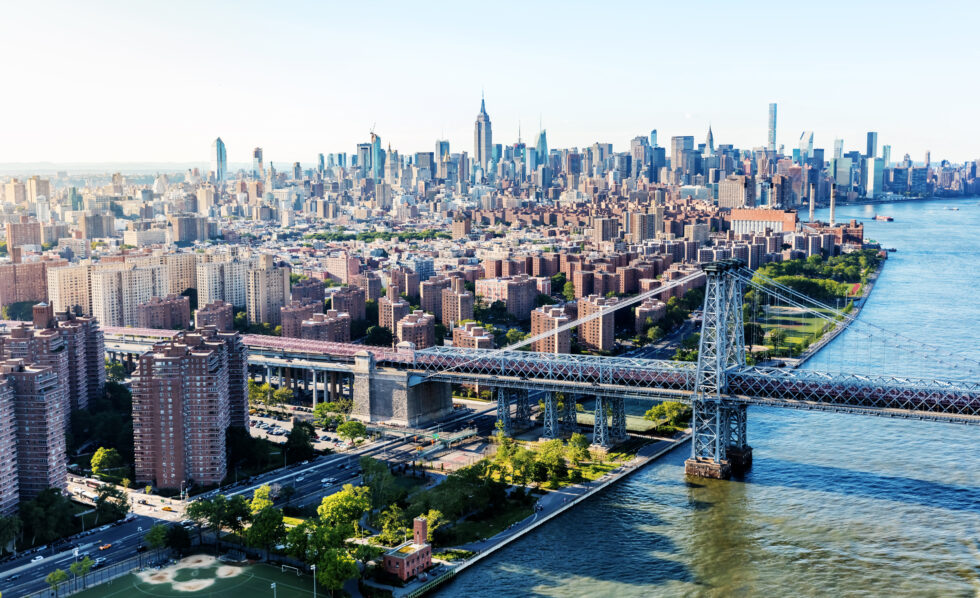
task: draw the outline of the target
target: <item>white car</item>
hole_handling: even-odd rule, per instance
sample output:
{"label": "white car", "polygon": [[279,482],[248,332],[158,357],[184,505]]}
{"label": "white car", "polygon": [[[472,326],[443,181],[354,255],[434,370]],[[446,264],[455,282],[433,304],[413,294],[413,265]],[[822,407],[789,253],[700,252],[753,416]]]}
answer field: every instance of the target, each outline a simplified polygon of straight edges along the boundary
{"label": "white car", "polygon": [[33,563],[35,563],[43,560],[45,558],[41,555],[36,555],[38,556],[33,557],[30,562]]}
{"label": "white car", "polygon": [[304,476],[300,476],[295,479],[296,482],[302,482],[306,479],[305,478]]}

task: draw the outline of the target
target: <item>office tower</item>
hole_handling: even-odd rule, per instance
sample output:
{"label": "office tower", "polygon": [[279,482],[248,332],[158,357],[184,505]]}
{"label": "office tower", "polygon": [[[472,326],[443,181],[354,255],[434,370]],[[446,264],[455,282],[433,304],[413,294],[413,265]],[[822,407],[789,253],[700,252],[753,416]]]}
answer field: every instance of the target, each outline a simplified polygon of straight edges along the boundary
{"label": "office tower", "polygon": [[[581,324],[578,328],[579,344],[584,348],[601,351],[610,351],[615,347],[614,328],[614,313],[610,312],[606,315],[599,316]],[[591,295],[578,300],[578,317],[583,318],[612,307],[620,301],[617,297],[606,298],[595,295]]]}
{"label": "office tower", "polygon": [[481,96],[481,106],[480,111],[476,119],[474,131],[474,158],[486,174],[488,161],[490,161],[492,148],[492,131],[491,122],[485,108],[485,101]]}
{"label": "office tower", "polygon": [[[30,177],[26,183],[26,201],[29,203],[37,203],[40,198],[44,198],[51,199],[51,192],[50,181],[46,179],[42,179],[36,175]],[[42,221],[47,220],[38,215],[38,219]]]}
{"label": "office tower", "polygon": [[883,186],[884,182],[884,172],[883,160],[880,158],[869,157],[865,158],[862,176],[864,179],[865,197],[872,198],[879,196],[884,192]]}
{"label": "office tower", "polygon": [[57,371],[51,367],[28,363],[21,359],[8,359],[0,364],[0,372],[13,392],[14,418],[16,423],[17,445],[16,455],[4,454],[4,459],[17,458],[19,497],[21,501],[31,500],[48,487],[64,490],[67,486],[67,462],[65,428],[65,421],[67,385],[60,379]]}
{"label": "office tower", "polygon": [[[139,364],[133,376],[133,420],[136,481],[170,489],[182,489],[193,483],[207,485],[220,482],[227,474],[225,439],[226,429],[233,424],[232,410],[237,412],[237,425],[247,426],[247,406],[237,405],[246,394],[244,372],[245,351],[233,342],[241,337],[236,333],[220,334],[210,330],[191,333],[181,333],[170,341],[158,344],[139,358]],[[241,369],[233,375],[233,368]]]}
{"label": "office tower", "polygon": [[654,129],[650,131],[650,146],[654,148],[658,148],[657,139],[657,131],[658,130]]}
{"label": "office tower", "polygon": [[225,181],[227,169],[227,164],[226,149],[224,144],[219,136],[213,143],[211,149],[211,171],[214,176],[214,180],[220,184]]}
{"label": "office tower", "polygon": [[294,162],[293,167],[293,171],[292,176],[293,180],[299,181],[303,179],[303,174],[302,167],[300,162]]}
{"label": "office tower", "polygon": [[673,136],[671,139],[671,168],[675,170],[684,168],[684,160],[683,155],[685,151],[692,151],[694,146],[694,140],[693,136]]}
{"label": "office tower", "polygon": [[361,174],[363,176],[369,176],[371,171],[372,157],[372,147],[370,143],[361,143],[357,145],[356,157],[354,156],[355,163],[352,162],[352,166],[356,166],[360,168]]}
{"label": "office tower", "polygon": [[444,159],[450,156],[450,145],[448,140],[437,140],[435,143],[435,158],[437,163],[442,163]]}
{"label": "office tower", "polygon": [[931,166],[931,153],[928,149],[925,153],[925,167],[928,168]]}
{"label": "office tower", "polygon": [[546,130],[542,129],[539,134],[535,151],[536,155],[537,164],[547,164],[549,156],[546,137]]}
{"label": "office tower", "polygon": [[833,158],[836,160],[843,158],[843,139],[834,139],[834,150]]}
{"label": "office tower", "polygon": [[754,207],[755,203],[755,182],[754,177],[741,175],[731,175],[719,183],[718,188],[718,208],[733,208]]}
{"label": "office tower", "polygon": [[714,155],[714,141],[713,134],[710,124],[709,129],[706,137],[705,146],[708,155]]}
{"label": "office tower", "polygon": [[891,145],[883,145],[882,150],[882,156],[883,164],[885,168],[890,168],[890,163]]}
{"label": "office tower", "polygon": [[381,138],[373,132],[371,134],[371,176],[376,182],[382,180],[384,176],[385,157],[385,153],[381,146]]}
{"label": "office tower", "polygon": [[435,317],[420,310],[417,310],[401,318],[396,325],[396,337],[398,342],[412,342],[417,350],[435,346],[435,334],[434,329],[435,321]]}
{"label": "office tower", "polygon": [[867,139],[866,152],[864,157],[869,158],[874,158],[877,156],[878,134],[877,132],[867,132]]}
{"label": "office tower", "polygon": [[325,163],[325,158],[323,153],[319,153],[317,163],[317,171],[322,175],[325,171],[326,166]]}
{"label": "office tower", "polygon": [[255,178],[263,178],[264,176],[263,151],[261,147],[254,147],[252,154],[252,176]]}
{"label": "office tower", "polygon": [[802,165],[813,153],[814,135],[812,131],[804,131],[801,135],[799,143],[799,152],[800,156],[799,161]]}
{"label": "office tower", "polygon": [[770,153],[775,153],[776,149],[776,137],[777,115],[777,103],[769,103],[768,128],[768,139],[767,148]]}
{"label": "office tower", "polygon": [[[553,331],[566,324],[570,321],[562,307],[548,306],[543,306],[531,311],[531,328],[530,333],[532,337],[536,336],[545,332]],[[566,329],[533,342],[531,347],[532,351],[551,353],[570,353],[571,343],[571,331]]]}
{"label": "office tower", "polygon": [[280,325],[280,308],[287,303],[290,293],[290,267],[276,267],[273,256],[267,254],[260,256],[258,267],[250,269],[247,274],[246,293],[246,302],[248,322],[254,324],[268,323],[273,327]]}

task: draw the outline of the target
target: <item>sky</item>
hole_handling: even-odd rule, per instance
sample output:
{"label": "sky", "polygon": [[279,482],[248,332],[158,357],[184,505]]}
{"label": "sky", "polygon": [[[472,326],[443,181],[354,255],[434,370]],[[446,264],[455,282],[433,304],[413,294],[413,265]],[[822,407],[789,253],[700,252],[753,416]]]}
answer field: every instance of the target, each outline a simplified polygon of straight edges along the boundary
{"label": "sky", "polygon": [[891,144],[893,161],[908,153],[918,161],[931,149],[933,162],[944,157],[956,162],[980,158],[980,81],[975,72],[980,56],[975,30],[980,4],[974,1],[876,1],[800,3],[743,1],[533,2],[443,2],[133,1],[43,2],[6,2],[0,21],[0,54],[3,58],[4,91],[0,95],[0,162],[206,162],[213,138],[222,137],[231,163],[249,162],[251,149],[259,145],[272,163],[313,162],[317,153],[351,152],[374,131],[399,152],[433,151],[435,139],[449,138],[452,151],[473,151],[473,124],[484,92],[496,144],[535,139],[541,122],[547,131],[549,147],[584,147],[600,140],[625,151],[631,138],[657,128],[661,146],[673,135],[693,135],[702,142],[710,123],[716,142],[751,148],[766,144],[768,103],[778,102],[778,143],[794,148],[803,130],[815,132],[815,145],[831,153],[834,138],[844,138],[846,149],[864,149],[866,131],[879,131],[879,144]]}

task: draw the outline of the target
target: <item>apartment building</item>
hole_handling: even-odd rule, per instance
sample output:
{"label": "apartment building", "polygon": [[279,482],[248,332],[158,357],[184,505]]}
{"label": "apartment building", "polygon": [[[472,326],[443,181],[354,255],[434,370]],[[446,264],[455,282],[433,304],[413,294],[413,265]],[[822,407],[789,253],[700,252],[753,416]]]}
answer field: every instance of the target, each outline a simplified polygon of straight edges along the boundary
{"label": "apartment building", "polygon": [[[531,311],[531,337],[547,332],[551,332],[571,321],[562,307],[543,306]],[[531,345],[532,350],[537,352],[558,353],[571,353],[571,330],[564,330],[552,334],[545,338],[535,341]]]}

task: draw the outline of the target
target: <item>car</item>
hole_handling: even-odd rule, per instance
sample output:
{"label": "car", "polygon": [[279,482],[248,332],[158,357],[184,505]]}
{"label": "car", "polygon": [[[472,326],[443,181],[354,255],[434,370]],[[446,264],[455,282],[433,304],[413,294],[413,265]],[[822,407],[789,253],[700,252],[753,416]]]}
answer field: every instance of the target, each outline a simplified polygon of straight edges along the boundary
{"label": "car", "polygon": [[19,574],[15,574],[9,576],[4,579],[5,582],[12,582],[19,578],[20,576]]}
{"label": "car", "polygon": [[106,563],[107,559],[104,557],[98,557],[93,561],[92,565],[92,569],[96,569],[102,566]]}
{"label": "car", "polygon": [[35,563],[43,560],[45,558],[41,555],[37,555],[30,560],[31,563]]}
{"label": "car", "polygon": [[111,525],[104,525],[98,529],[98,531],[103,532],[108,531],[110,528],[111,530]]}
{"label": "car", "polygon": [[141,505],[147,505],[149,504],[147,500],[145,499],[141,499],[136,502]]}
{"label": "car", "polygon": [[305,480],[305,476],[300,476],[295,479],[296,482],[302,482]]}
{"label": "car", "polygon": [[107,543],[99,546],[99,550],[102,551],[110,549],[113,545],[111,543]]}
{"label": "car", "polygon": [[161,510],[163,511],[170,512],[174,512],[174,510],[172,507],[168,506],[163,506]]}
{"label": "car", "polygon": [[194,526],[195,524],[194,520],[187,519],[180,522],[180,525],[185,528]]}
{"label": "car", "polygon": [[321,483],[324,484],[325,484],[329,483],[330,479],[331,478],[323,478],[322,480],[321,478]]}
{"label": "car", "polygon": [[308,465],[309,463],[309,461],[307,460],[303,460],[305,461],[301,462],[301,465]]}

